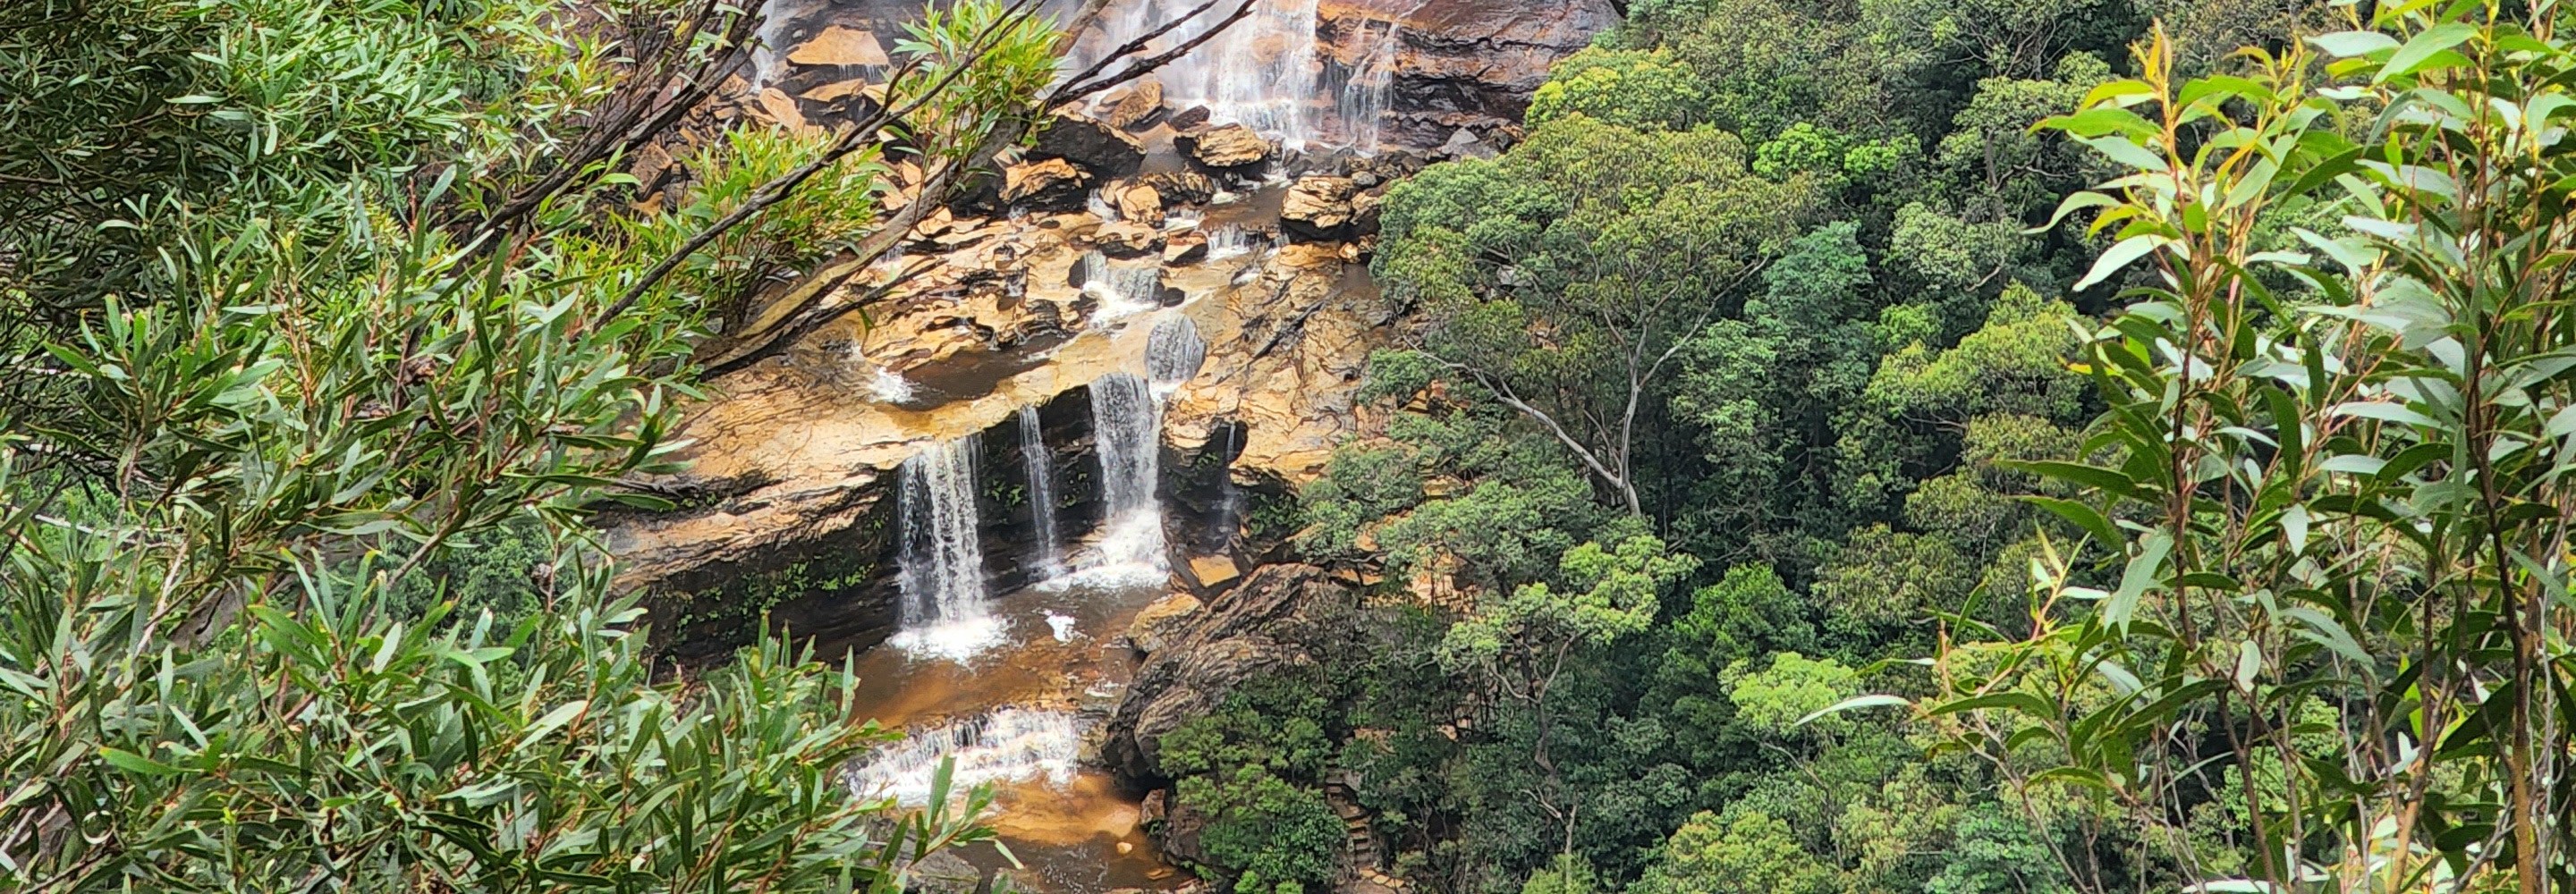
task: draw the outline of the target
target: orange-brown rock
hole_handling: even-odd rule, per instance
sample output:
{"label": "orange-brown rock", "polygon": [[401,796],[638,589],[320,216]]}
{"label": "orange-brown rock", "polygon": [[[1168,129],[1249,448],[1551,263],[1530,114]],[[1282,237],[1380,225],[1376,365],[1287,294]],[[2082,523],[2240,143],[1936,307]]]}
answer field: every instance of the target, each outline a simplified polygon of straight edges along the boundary
{"label": "orange-brown rock", "polygon": [[1296,180],[1284,198],[1281,213],[1282,227],[1294,238],[1313,241],[1342,239],[1346,236],[1353,216],[1352,196],[1355,190],[1351,180],[1343,177],[1312,175]]}
{"label": "orange-brown rock", "polygon": [[890,61],[876,37],[869,32],[835,24],[796,46],[787,54],[787,62],[802,66],[888,66]]}
{"label": "orange-brown rock", "polygon": [[1159,227],[1164,219],[1164,202],[1158,190],[1148,185],[1136,185],[1125,188],[1119,194],[1115,203],[1122,219]]}
{"label": "orange-brown rock", "polygon": [[1230,169],[1250,167],[1268,160],[1279,150],[1276,145],[1245,126],[1238,124],[1227,124],[1195,134],[1186,134],[1176,137],[1176,145],[1198,162],[1211,168]]}
{"label": "orange-brown rock", "polygon": [[1124,130],[1137,130],[1148,126],[1164,112],[1164,87],[1158,79],[1144,78],[1134,83],[1113,102],[1105,120],[1110,126]]}
{"label": "orange-brown rock", "polygon": [[1164,243],[1158,227],[1141,222],[1129,220],[1104,223],[1091,235],[1095,246],[1108,257],[1123,259],[1140,257],[1160,251]]}
{"label": "orange-brown rock", "polygon": [[1081,207],[1087,197],[1087,185],[1091,178],[1089,174],[1059,157],[1006,166],[1000,198],[1007,205],[1053,211],[1070,210]]}

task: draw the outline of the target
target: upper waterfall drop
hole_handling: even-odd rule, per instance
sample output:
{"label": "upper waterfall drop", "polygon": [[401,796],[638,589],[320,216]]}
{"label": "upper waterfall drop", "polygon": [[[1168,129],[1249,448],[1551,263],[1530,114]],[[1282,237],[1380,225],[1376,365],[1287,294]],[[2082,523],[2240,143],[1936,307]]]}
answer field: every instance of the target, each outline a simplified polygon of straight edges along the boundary
{"label": "upper waterfall drop", "polygon": [[975,496],[977,440],[966,438],[934,444],[900,466],[898,582],[902,594],[901,628],[893,640],[896,646],[916,655],[963,660],[1002,640],[1003,624],[989,612]]}
{"label": "upper waterfall drop", "polygon": [[[1201,46],[1164,66],[1157,74],[1172,108],[1206,107],[1214,123],[1238,123],[1278,139],[1285,150],[1296,152],[1318,147],[1346,147],[1368,152],[1377,148],[1380,117],[1389,109],[1397,23],[1388,20],[1362,25],[1367,45],[1356,50],[1349,65],[1331,60],[1319,35],[1322,26],[1319,0],[1262,0],[1252,14]],[[1101,18],[1096,41],[1077,53],[1076,68],[1197,8],[1199,0],[1114,0],[1114,7]],[[1165,50],[1204,31],[1201,27],[1185,27],[1153,43],[1151,50]],[[1220,21],[1224,8],[1198,18],[1199,24]]]}

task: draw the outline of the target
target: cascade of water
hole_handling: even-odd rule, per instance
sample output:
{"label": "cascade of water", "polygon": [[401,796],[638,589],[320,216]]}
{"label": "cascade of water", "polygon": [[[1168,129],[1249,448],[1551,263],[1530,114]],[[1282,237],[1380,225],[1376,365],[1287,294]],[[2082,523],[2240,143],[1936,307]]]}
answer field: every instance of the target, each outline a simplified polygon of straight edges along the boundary
{"label": "cascade of water", "polygon": [[1391,107],[1400,26],[1394,21],[1365,21],[1360,26],[1363,50],[1341,74],[1342,82],[1336,92],[1336,117],[1342,122],[1346,144],[1365,153],[1374,152],[1379,143],[1382,121]]}
{"label": "cascade of water", "polygon": [[[1233,25],[1207,43],[1166,65],[1159,73],[1172,108],[1207,107],[1216,123],[1240,123],[1280,139],[1287,150],[1300,151],[1318,138],[1317,115],[1312,107],[1322,95],[1318,83],[1321,67],[1316,37],[1318,0],[1264,0],[1248,18]],[[1198,0],[1118,0],[1116,8],[1102,18],[1102,33],[1094,55],[1141,36],[1199,6]],[[1156,50],[1202,32],[1203,27],[1186,27],[1152,47]],[[1199,24],[1220,20],[1222,16],[1200,16]],[[1077,56],[1077,69],[1094,61]]]}
{"label": "cascade of water", "polygon": [[1082,290],[1097,300],[1099,306],[1092,316],[1093,323],[1102,323],[1158,308],[1162,280],[1160,267],[1152,265],[1114,265],[1102,253],[1090,252],[1082,258],[1083,283]]}
{"label": "cascade of water", "polygon": [[1226,426],[1227,437],[1218,458],[1229,470],[1220,472],[1219,480],[1222,491],[1222,498],[1214,532],[1219,546],[1230,546],[1240,529],[1244,500],[1242,492],[1231,476],[1230,467],[1234,458],[1238,455],[1245,426],[1240,423]]}
{"label": "cascade of water", "polygon": [[1205,359],[1206,347],[1196,323],[1188,317],[1175,315],[1161,320],[1149,334],[1146,351],[1147,375],[1157,401],[1167,396],[1197,374]]}
{"label": "cascade of water", "polygon": [[1070,712],[1004,706],[987,714],[910,732],[904,740],[884,746],[850,773],[846,782],[853,794],[863,798],[891,796],[907,806],[928,806],[934,774],[943,758],[955,758],[950,792],[960,796],[977,784],[1027,782],[1041,778],[1060,786],[1072,780],[1079,755],[1079,728]]}
{"label": "cascade of water", "polygon": [[962,660],[1001,639],[1001,623],[988,612],[975,498],[976,439],[968,438],[938,443],[904,462],[900,469],[899,552],[902,629],[893,640],[898,647],[915,654]]}
{"label": "cascade of water", "polygon": [[1041,572],[1047,578],[1063,573],[1061,547],[1055,514],[1057,509],[1053,457],[1045,442],[1041,420],[1036,406],[1030,404],[1019,409],[1020,446],[1028,480],[1028,495],[1035,532],[1038,540]]}
{"label": "cascade of water", "polygon": [[906,404],[915,400],[917,395],[911,381],[882,367],[875,367],[871,373],[870,394],[880,402],[892,404]]}
{"label": "cascade of water", "polygon": [[1238,225],[1229,224],[1219,227],[1208,234],[1208,259],[1220,260],[1247,255],[1262,245],[1255,234]]}
{"label": "cascade of water", "polygon": [[1145,380],[1128,373],[1110,373],[1090,385],[1096,451],[1101,467],[1101,489],[1106,507],[1103,537],[1099,546],[1105,568],[1127,569],[1142,581],[1158,580],[1166,565],[1161,513],[1158,500],[1161,404]]}
{"label": "cascade of water", "polygon": [[1096,187],[1089,194],[1086,200],[1086,212],[1103,221],[1113,222],[1121,220],[1121,215],[1116,205],[1109,201]]}

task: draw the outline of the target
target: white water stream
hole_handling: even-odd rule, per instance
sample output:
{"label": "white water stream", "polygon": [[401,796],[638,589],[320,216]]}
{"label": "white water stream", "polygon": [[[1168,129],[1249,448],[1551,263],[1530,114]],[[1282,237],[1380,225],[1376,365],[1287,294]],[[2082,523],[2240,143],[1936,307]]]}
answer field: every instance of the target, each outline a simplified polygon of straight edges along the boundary
{"label": "white water stream", "polygon": [[956,759],[951,778],[951,796],[959,796],[977,784],[1042,781],[1061,786],[1075,774],[1079,752],[1079,730],[1070,712],[1006,706],[979,716],[909,731],[904,740],[886,745],[850,773],[848,785],[860,797],[891,797],[908,806],[925,806],[931,798],[934,777],[943,757]]}
{"label": "white water stream", "polygon": [[1005,625],[989,611],[975,498],[977,440],[970,437],[936,444],[901,465],[899,576],[902,624],[892,643],[910,654],[963,660],[1002,640]]}
{"label": "white water stream", "polygon": [[1064,573],[1061,539],[1056,516],[1057,502],[1053,455],[1045,442],[1042,422],[1035,405],[1021,407],[1017,415],[1020,446],[1028,484],[1027,495],[1039,551],[1040,573],[1043,578],[1051,578]]}

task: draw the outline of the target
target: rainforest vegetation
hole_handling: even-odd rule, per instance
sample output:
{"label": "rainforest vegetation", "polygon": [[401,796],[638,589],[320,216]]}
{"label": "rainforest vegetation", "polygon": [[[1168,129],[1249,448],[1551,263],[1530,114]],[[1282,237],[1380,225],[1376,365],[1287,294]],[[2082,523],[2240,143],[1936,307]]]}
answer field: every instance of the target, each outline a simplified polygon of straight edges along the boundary
{"label": "rainforest vegetation", "polygon": [[[2166,891],[2522,892],[2576,887],[2576,657],[2568,537],[2576,506],[2576,315],[2567,311],[2576,64],[2554,3],[2225,0],[1629,0],[1623,23],[1553,69],[1507,152],[1431,166],[1389,193],[1371,272],[1422,324],[1370,358],[1368,428],[1280,508],[1293,553],[1430,599],[1373,601],[1363,638],[1243,688],[1160,743],[1177,801],[1206,815],[1207,876],[1244,893],[1321,890],[1345,838],[1324,788],[1347,783],[1415,883],[1453,894],[2053,894]],[[772,637],[697,675],[660,668],[588,520],[611,504],[665,505],[617,480],[670,463],[679,408],[706,395],[702,373],[775,348],[745,326],[750,292],[823,263],[869,263],[939,197],[1091,80],[1058,83],[1056,33],[996,2],[962,0],[916,26],[880,114],[835,137],[724,127],[699,113],[756,21],[734,4],[639,0],[16,0],[0,8],[0,778],[0,891],[882,891],[925,853],[987,838],[977,799],[917,813],[851,796],[839,768],[888,736],[856,709],[847,675]],[[689,130],[691,183],[677,201],[637,203],[627,154]],[[887,130],[938,185],[889,211]]]}
{"label": "rainforest vegetation", "polygon": [[2569,513],[2571,334],[2560,281],[2569,252],[2557,6],[2126,0],[1636,1],[1624,26],[1556,66],[1529,110],[1526,139],[1497,158],[1438,164],[1391,192],[1374,273],[1431,321],[1425,336],[1372,358],[1380,434],[1348,445],[1298,498],[1297,547],[1311,558],[1382,570],[1386,587],[1474,600],[1464,616],[1384,608],[1373,641],[1236,696],[1232,707],[1171,735],[1164,760],[1256,889],[1307,866],[1328,841],[1318,770],[1343,767],[1414,875],[1455,891],[1718,893],[2560,890],[2570,884]]}

